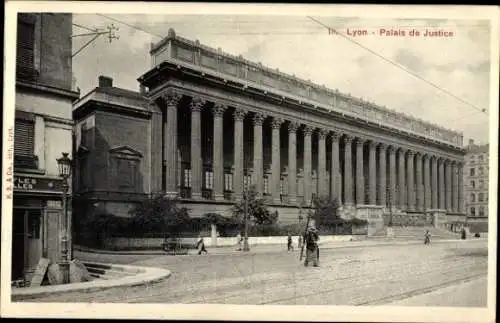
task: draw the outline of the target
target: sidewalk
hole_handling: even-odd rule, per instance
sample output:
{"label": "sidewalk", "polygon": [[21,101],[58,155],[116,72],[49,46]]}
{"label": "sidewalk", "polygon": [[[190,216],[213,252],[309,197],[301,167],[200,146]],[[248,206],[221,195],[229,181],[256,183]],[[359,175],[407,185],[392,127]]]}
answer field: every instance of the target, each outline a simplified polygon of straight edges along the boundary
{"label": "sidewalk", "polygon": [[[321,243],[318,245],[322,249],[332,249],[347,248],[368,247],[404,245],[423,244],[423,239],[401,240],[390,238],[378,238],[376,239],[371,239],[352,241],[341,241]],[[83,252],[100,254],[123,255],[168,255],[164,250],[146,250],[118,251],[94,249],[80,246],[75,246],[74,249]],[[269,253],[282,252],[287,250],[286,244],[263,244],[259,245],[250,245],[250,251],[247,253]],[[208,254],[218,255],[241,254],[247,252],[238,251],[238,245],[233,246],[207,247]],[[472,241],[481,241],[487,239],[476,238],[474,239],[461,240],[459,239],[440,239],[432,240],[431,244],[453,242],[464,243]],[[187,255],[197,255],[198,251],[197,249],[189,249]],[[294,246],[295,250],[300,250],[295,246]]]}

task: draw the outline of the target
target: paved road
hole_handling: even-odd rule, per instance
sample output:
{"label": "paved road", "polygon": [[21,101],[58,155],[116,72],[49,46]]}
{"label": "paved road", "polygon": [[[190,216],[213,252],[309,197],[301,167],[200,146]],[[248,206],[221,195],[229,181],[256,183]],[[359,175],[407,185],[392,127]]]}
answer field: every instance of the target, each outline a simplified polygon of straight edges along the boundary
{"label": "paved road", "polygon": [[[151,285],[114,289],[88,293],[77,292],[47,297],[36,301],[163,303],[213,303],[232,304],[365,305],[400,304],[409,305],[431,302],[425,305],[441,305],[433,295],[442,290],[441,296],[451,293],[458,297],[448,299],[446,306],[486,306],[486,285],[483,278],[487,276],[487,240],[463,241],[458,240],[453,242],[442,242],[426,246],[419,244],[372,247],[364,246],[349,248],[323,249],[321,253],[321,268],[304,268],[298,261],[298,253],[272,252],[245,254],[234,253],[222,255],[182,256],[150,255],[114,255],[80,254],[81,259],[97,261],[111,261],[117,263],[133,263],[144,266],[164,267],[172,271],[171,278]],[[469,298],[465,299],[458,294],[467,294]],[[471,299],[471,290],[476,296]],[[458,289],[449,289],[460,285]]]}

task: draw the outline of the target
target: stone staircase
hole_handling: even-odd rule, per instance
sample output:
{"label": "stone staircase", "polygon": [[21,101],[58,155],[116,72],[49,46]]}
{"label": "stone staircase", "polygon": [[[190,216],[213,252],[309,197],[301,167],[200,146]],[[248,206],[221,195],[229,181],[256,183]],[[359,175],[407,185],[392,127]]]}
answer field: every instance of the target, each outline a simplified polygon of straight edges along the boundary
{"label": "stone staircase", "polygon": [[386,234],[386,230],[385,226],[382,230],[377,231],[374,235],[368,237],[373,239],[388,238],[406,240],[424,240],[424,235],[427,229],[431,235],[431,239],[460,239],[460,234],[449,231],[431,226],[393,226],[393,237],[388,237]]}
{"label": "stone staircase", "polygon": [[92,262],[82,262],[85,266],[90,275],[94,279],[100,279],[105,280],[121,278],[126,276],[130,276],[135,275],[139,273],[139,271],[109,264],[96,263]]}

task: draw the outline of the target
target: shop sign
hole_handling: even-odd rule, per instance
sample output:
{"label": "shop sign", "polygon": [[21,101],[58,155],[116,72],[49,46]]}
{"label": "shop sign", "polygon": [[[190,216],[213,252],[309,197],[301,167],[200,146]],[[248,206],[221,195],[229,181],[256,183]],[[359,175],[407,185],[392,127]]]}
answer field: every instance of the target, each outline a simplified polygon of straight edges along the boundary
{"label": "shop sign", "polygon": [[24,176],[14,175],[14,190],[19,191],[62,191],[62,180],[49,178],[40,178],[36,177]]}

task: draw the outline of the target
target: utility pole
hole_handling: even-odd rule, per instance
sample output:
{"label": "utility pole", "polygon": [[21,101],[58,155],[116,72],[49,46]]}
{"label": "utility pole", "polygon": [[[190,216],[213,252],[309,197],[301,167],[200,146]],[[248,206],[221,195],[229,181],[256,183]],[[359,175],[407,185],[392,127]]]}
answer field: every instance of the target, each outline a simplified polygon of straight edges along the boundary
{"label": "utility pole", "polygon": [[106,27],[107,31],[103,29],[95,28],[90,28],[73,23],[74,26],[90,31],[91,32],[80,34],[75,34],[70,37],[72,38],[79,37],[83,37],[94,36],[90,40],[74,53],[72,54],[72,58],[78,54],[100,36],[106,34],[110,44],[113,39],[119,39],[119,36],[116,36],[115,31],[119,31],[119,28],[115,27],[114,24],[109,25]]}

